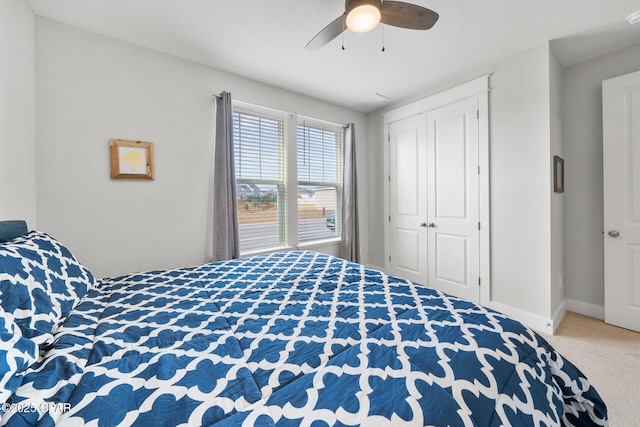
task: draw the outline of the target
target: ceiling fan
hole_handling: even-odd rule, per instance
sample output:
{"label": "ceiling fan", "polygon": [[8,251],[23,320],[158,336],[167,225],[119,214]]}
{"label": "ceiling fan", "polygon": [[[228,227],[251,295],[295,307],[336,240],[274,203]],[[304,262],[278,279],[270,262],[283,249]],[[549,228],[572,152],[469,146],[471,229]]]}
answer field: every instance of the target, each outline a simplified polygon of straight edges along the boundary
{"label": "ceiling fan", "polygon": [[424,7],[404,2],[396,1],[368,0],[345,0],[345,12],[321,31],[306,45],[306,49],[315,50],[330,42],[348,28],[352,31],[361,33],[369,31],[376,27],[378,23],[381,23],[402,28],[421,30],[428,30],[438,21],[439,14]]}

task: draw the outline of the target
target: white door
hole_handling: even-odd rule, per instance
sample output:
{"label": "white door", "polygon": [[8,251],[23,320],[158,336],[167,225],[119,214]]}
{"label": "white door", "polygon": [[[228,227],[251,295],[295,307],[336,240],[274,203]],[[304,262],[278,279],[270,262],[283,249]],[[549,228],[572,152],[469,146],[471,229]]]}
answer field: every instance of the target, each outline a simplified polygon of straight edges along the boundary
{"label": "white door", "polygon": [[603,150],[605,258],[605,322],[640,332],[640,71],[603,82]]}
{"label": "white door", "polygon": [[431,111],[427,113],[428,227],[428,285],[452,295],[458,296],[478,303],[480,299],[479,228],[479,159],[477,98],[472,98]]}
{"label": "white door", "polygon": [[389,124],[389,226],[390,250],[389,269],[390,273],[421,284],[427,284],[427,247],[425,222],[427,217],[426,198],[427,175],[426,170],[426,125],[424,114]]}

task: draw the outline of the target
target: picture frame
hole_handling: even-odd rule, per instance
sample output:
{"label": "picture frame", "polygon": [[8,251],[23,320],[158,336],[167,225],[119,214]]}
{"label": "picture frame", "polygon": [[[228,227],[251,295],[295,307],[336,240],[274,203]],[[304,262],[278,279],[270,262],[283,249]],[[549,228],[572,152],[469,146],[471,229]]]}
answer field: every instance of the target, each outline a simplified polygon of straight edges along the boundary
{"label": "picture frame", "polygon": [[554,156],[554,169],[553,167],[554,175],[554,193],[564,193],[564,160],[558,156]]}
{"label": "picture frame", "polygon": [[154,180],[154,150],[152,142],[137,141],[118,139],[109,139],[110,149],[111,179],[116,180]]}

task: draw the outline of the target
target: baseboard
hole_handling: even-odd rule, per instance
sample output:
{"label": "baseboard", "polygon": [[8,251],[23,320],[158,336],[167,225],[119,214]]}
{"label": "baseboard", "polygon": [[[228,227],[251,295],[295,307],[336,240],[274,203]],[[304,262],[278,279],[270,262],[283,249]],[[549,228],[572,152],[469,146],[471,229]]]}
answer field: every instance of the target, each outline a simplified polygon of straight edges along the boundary
{"label": "baseboard", "polygon": [[552,324],[553,334],[555,334],[555,332],[560,324],[560,323],[567,311],[567,303],[564,299],[556,311],[552,318]]}
{"label": "baseboard", "polygon": [[592,304],[576,300],[570,299],[566,299],[566,310],[587,316],[599,319],[604,320],[604,306]]}
{"label": "baseboard", "polygon": [[494,302],[490,302],[483,305],[505,314],[533,329],[550,335],[553,335],[555,329],[559,325],[559,320],[548,318],[502,304]]}
{"label": "baseboard", "polygon": [[[505,314],[533,329],[550,335],[554,334],[566,312],[570,311],[601,319],[604,319],[604,311],[603,307],[598,306],[585,303],[579,301],[566,299],[560,305],[552,317],[548,318],[506,305],[491,301],[487,303],[481,303],[485,306]],[[384,272],[385,268],[371,264],[366,264],[366,266]]]}

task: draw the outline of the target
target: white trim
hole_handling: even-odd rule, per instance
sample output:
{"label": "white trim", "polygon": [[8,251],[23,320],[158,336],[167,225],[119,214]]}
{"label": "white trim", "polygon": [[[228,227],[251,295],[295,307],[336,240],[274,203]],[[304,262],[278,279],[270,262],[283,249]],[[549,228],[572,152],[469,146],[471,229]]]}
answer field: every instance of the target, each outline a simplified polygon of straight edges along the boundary
{"label": "white trim", "polygon": [[286,161],[285,168],[285,176],[287,200],[287,205],[286,209],[287,213],[285,220],[286,222],[286,239],[289,244],[296,247],[298,243],[298,201],[297,138],[297,117],[293,114],[289,114],[286,122],[287,132],[285,144]]}
{"label": "white trim", "polygon": [[485,306],[507,315],[533,329],[553,336],[555,319],[553,319],[544,317],[509,306],[494,302],[484,303]]}
{"label": "white trim", "polygon": [[234,109],[237,108],[243,111],[250,113],[259,113],[283,118],[283,119],[292,114],[290,114],[284,111],[268,107],[266,107],[246,102],[234,99],[232,99],[232,105]]}
{"label": "white trim", "polygon": [[407,118],[413,116],[462,100],[469,98],[477,94],[489,92],[489,75],[485,75],[474,80],[468,82],[443,91],[393,110],[383,113],[384,121],[385,125],[389,123]]}
{"label": "white trim", "polygon": [[[297,113],[291,113],[281,110],[269,107],[259,105],[239,100],[232,99],[232,104],[234,108],[236,107],[241,110],[249,112],[260,113],[280,117],[296,118],[302,120],[306,120],[313,122],[338,128],[344,129],[347,125],[330,121],[320,119],[309,116],[301,115]],[[218,96],[209,91],[210,96],[214,97]]]}
{"label": "white trim", "polygon": [[566,300],[563,300],[562,302],[556,311],[552,318],[552,328],[554,335],[563,318],[567,311],[567,305]]}
{"label": "white trim", "polygon": [[[481,79],[476,80],[477,84],[483,83],[484,90],[477,93],[478,111],[479,118],[478,123],[478,154],[479,176],[478,189],[479,195],[479,220],[481,225],[480,229],[479,256],[480,254],[479,267],[479,272],[481,281],[480,298],[480,303],[491,301],[491,278],[490,211],[490,193],[491,189],[490,185],[489,138],[489,98],[488,94],[489,86],[489,76],[486,76]],[[483,82],[478,81],[483,79]]]}
{"label": "white trim", "polygon": [[573,312],[587,316],[599,319],[604,320],[604,306],[592,304],[577,300],[570,299],[566,299],[566,303],[567,311]]}
{"label": "white trim", "polygon": [[306,242],[299,243],[298,246],[299,249],[308,249],[319,246],[325,246],[331,244],[338,244],[342,241],[340,237],[333,237],[335,238],[330,238],[321,240],[317,240]]}
{"label": "white trim", "polygon": [[390,239],[390,173],[390,135],[389,124],[385,121],[383,124],[383,139],[382,143],[383,169],[383,195],[384,207],[383,205],[384,216],[383,220],[384,224],[383,230],[384,236],[384,268],[380,269],[388,274],[391,270],[390,255],[391,250]]}
{"label": "white trim", "polygon": [[319,119],[307,116],[296,114],[298,113],[292,113],[292,115],[295,115],[299,121],[300,120],[309,121],[311,124],[315,123],[319,125],[324,125],[342,129],[346,128],[347,125],[333,122]]}
{"label": "white trim", "polygon": [[498,303],[494,302],[485,305],[490,308],[496,310],[509,316],[533,329],[550,335],[554,334],[561,322],[567,310],[567,302],[563,301],[558,308],[552,317],[548,318]]}
{"label": "white trim", "polygon": [[390,212],[390,185],[389,181],[390,171],[389,161],[390,157],[389,128],[391,123],[410,118],[444,106],[476,96],[478,109],[478,140],[479,190],[479,219],[481,224],[480,235],[480,279],[481,283],[480,296],[480,303],[487,305],[491,300],[491,291],[490,198],[489,131],[489,74],[399,108],[383,113],[383,137],[384,205],[385,265],[384,271],[389,272],[391,268],[389,257],[391,255],[389,218]]}

